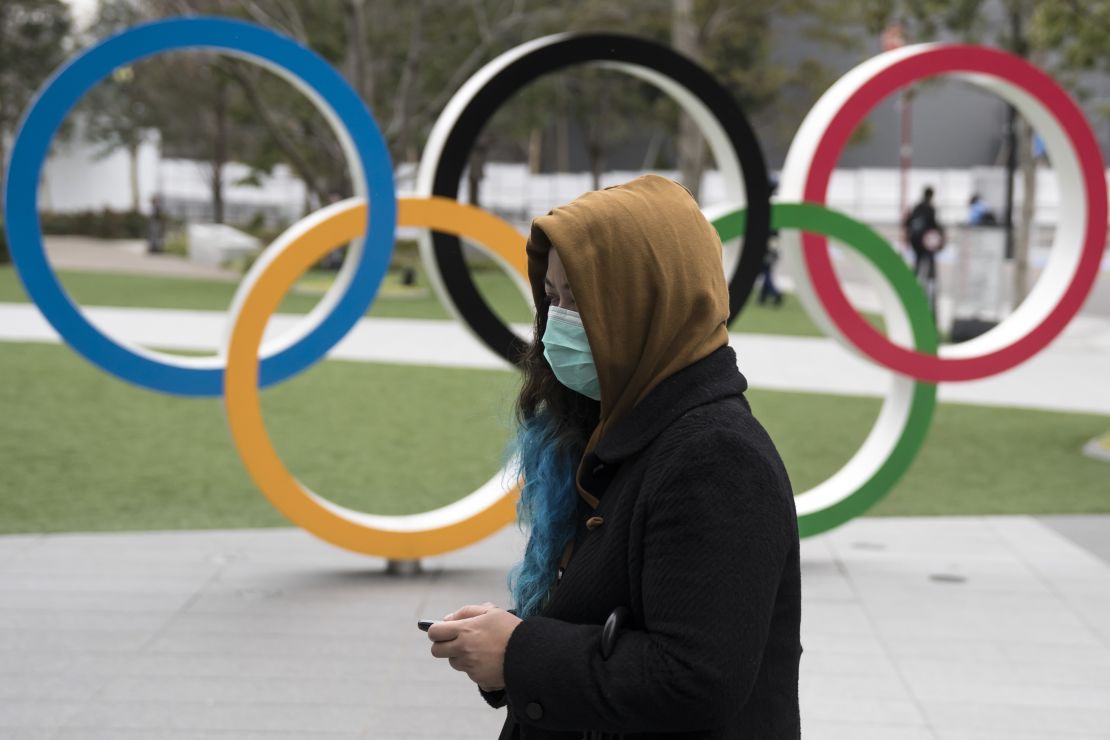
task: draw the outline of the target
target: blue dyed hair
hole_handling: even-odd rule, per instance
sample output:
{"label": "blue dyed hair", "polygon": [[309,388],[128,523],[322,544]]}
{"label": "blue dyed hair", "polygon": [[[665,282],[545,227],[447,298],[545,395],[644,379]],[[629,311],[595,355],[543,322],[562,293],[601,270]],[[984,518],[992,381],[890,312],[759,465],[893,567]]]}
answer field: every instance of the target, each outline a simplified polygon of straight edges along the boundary
{"label": "blue dyed hair", "polygon": [[548,413],[542,412],[519,424],[509,451],[517,456],[515,476],[523,476],[524,483],[517,506],[518,526],[531,528],[523,559],[510,570],[507,581],[517,615],[523,619],[540,611],[545,604],[555,584],[560,556],[567,543],[573,539],[578,495],[575,483],[575,470],[582,451],[559,436],[557,426]]}

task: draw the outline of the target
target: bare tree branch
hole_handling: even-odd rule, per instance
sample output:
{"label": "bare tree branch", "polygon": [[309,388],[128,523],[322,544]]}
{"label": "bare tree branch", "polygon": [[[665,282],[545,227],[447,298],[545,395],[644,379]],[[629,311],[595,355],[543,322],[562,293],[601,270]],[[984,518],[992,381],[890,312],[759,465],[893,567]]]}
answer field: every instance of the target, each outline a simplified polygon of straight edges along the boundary
{"label": "bare tree branch", "polygon": [[372,106],[374,89],[371,76],[367,68],[367,59],[365,29],[365,12],[363,0],[346,0],[345,4],[348,17],[348,56],[350,68],[350,74],[356,90],[359,95],[368,106]]}
{"label": "bare tree branch", "polygon": [[475,19],[475,23],[483,42],[490,43],[492,34],[488,18],[484,8],[480,0],[471,0],[470,7]]}
{"label": "bare tree branch", "polygon": [[295,169],[310,191],[320,197],[322,184],[320,176],[301,153],[299,147],[290,138],[276,120],[270,109],[261,98],[256,84],[250,73],[246,72],[243,65],[233,60],[221,60],[219,67],[240,86],[252,108],[256,112],[267,131]]}
{"label": "bare tree branch", "polygon": [[422,120],[432,112],[440,110],[461,85],[473,72],[492,46],[499,41],[501,37],[517,26],[521,25],[526,19],[522,3],[517,2],[512,12],[502,18],[493,26],[489,40],[476,45],[462,62],[457,65],[453,74],[438,95],[431,99],[416,113],[412,116],[412,120]]}
{"label": "bare tree branch", "polygon": [[424,0],[416,0],[415,14],[405,61],[403,65],[397,89],[395,94],[392,119],[386,129],[385,137],[390,140],[401,138],[403,149],[407,149],[413,85],[416,69],[422,53],[423,21],[426,5]]}
{"label": "bare tree branch", "polygon": [[723,26],[736,14],[736,7],[726,4],[717,4],[713,11],[709,15],[699,31],[699,38],[703,44],[708,43],[717,36]]}

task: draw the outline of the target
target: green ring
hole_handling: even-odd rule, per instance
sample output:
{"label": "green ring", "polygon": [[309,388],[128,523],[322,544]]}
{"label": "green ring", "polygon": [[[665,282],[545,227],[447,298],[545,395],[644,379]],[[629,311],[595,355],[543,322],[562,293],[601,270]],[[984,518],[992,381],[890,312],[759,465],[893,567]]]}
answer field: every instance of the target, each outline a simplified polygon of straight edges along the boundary
{"label": "green ring", "polygon": [[[908,317],[915,349],[922,353],[937,354],[939,340],[926,297],[917,281],[891,245],[871,228],[839,212],[811,203],[773,204],[771,224],[773,229],[797,229],[833,238],[863,256],[888,280]],[[798,517],[800,536],[806,537],[834,528],[863,513],[890,492],[908,468],[923,445],[935,409],[937,388],[933,383],[914,381],[907,417],[901,434],[887,458],[861,486],[827,507]],[[719,216],[712,222],[722,241],[740,237],[746,228],[746,210],[741,209]]]}

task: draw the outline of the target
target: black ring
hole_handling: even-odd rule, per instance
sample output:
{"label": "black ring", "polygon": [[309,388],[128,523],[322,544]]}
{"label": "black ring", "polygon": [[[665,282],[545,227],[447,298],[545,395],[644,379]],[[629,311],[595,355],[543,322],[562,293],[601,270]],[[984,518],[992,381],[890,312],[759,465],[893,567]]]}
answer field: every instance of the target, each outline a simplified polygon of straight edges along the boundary
{"label": "black ring", "polygon": [[[747,203],[747,222],[740,261],[729,283],[730,323],[740,313],[764,264],[770,224],[769,180],[763,152],[748,119],[732,95],[706,69],[668,47],[646,39],[616,34],[564,34],[514,60],[490,79],[468,102],[447,136],[433,172],[432,194],[456,199],[461,178],[479,133],[498,108],[517,91],[544,74],[586,62],[620,62],[641,66],[667,76],[698,98],[721,124],[741,166]],[[493,312],[477,290],[464,259],[461,242],[457,236],[433,232],[433,254],[442,281],[458,311],[481,340],[497,354],[518,365],[528,346]]]}

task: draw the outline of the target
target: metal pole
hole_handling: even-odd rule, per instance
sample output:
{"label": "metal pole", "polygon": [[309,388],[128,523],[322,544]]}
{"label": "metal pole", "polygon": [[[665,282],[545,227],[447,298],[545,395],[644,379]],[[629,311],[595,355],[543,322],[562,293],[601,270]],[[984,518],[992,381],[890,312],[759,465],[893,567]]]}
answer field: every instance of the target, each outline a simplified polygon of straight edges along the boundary
{"label": "metal pole", "polygon": [[[1003,212],[1003,224],[1005,228],[1005,259],[1012,260],[1014,256],[1013,208],[1014,182],[1017,165],[1017,110],[1012,106],[1008,106],[1007,127],[1007,151],[1005,202]],[[1028,55],[1022,35],[1022,18],[1020,13],[1013,11],[1010,15],[1011,30],[1010,51],[1022,57]]]}
{"label": "metal pole", "polygon": [[1014,183],[1016,168],[1017,139],[1016,135],[1017,119],[1017,110],[1012,106],[1008,106],[1007,127],[1006,133],[1007,149],[1005,188],[1005,196],[1002,221],[1005,229],[1005,260],[1012,260],[1014,251],[1014,234],[1012,217],[1013,213]]}
{"label": "metal pole", "polygon": [[901,116],[901,130],[899,154],[900,179],[899,200],[899,224],[905,218],[908,204],[908,175],[912,160],[912,90],[907,90],[902,93],[900,100]]}

